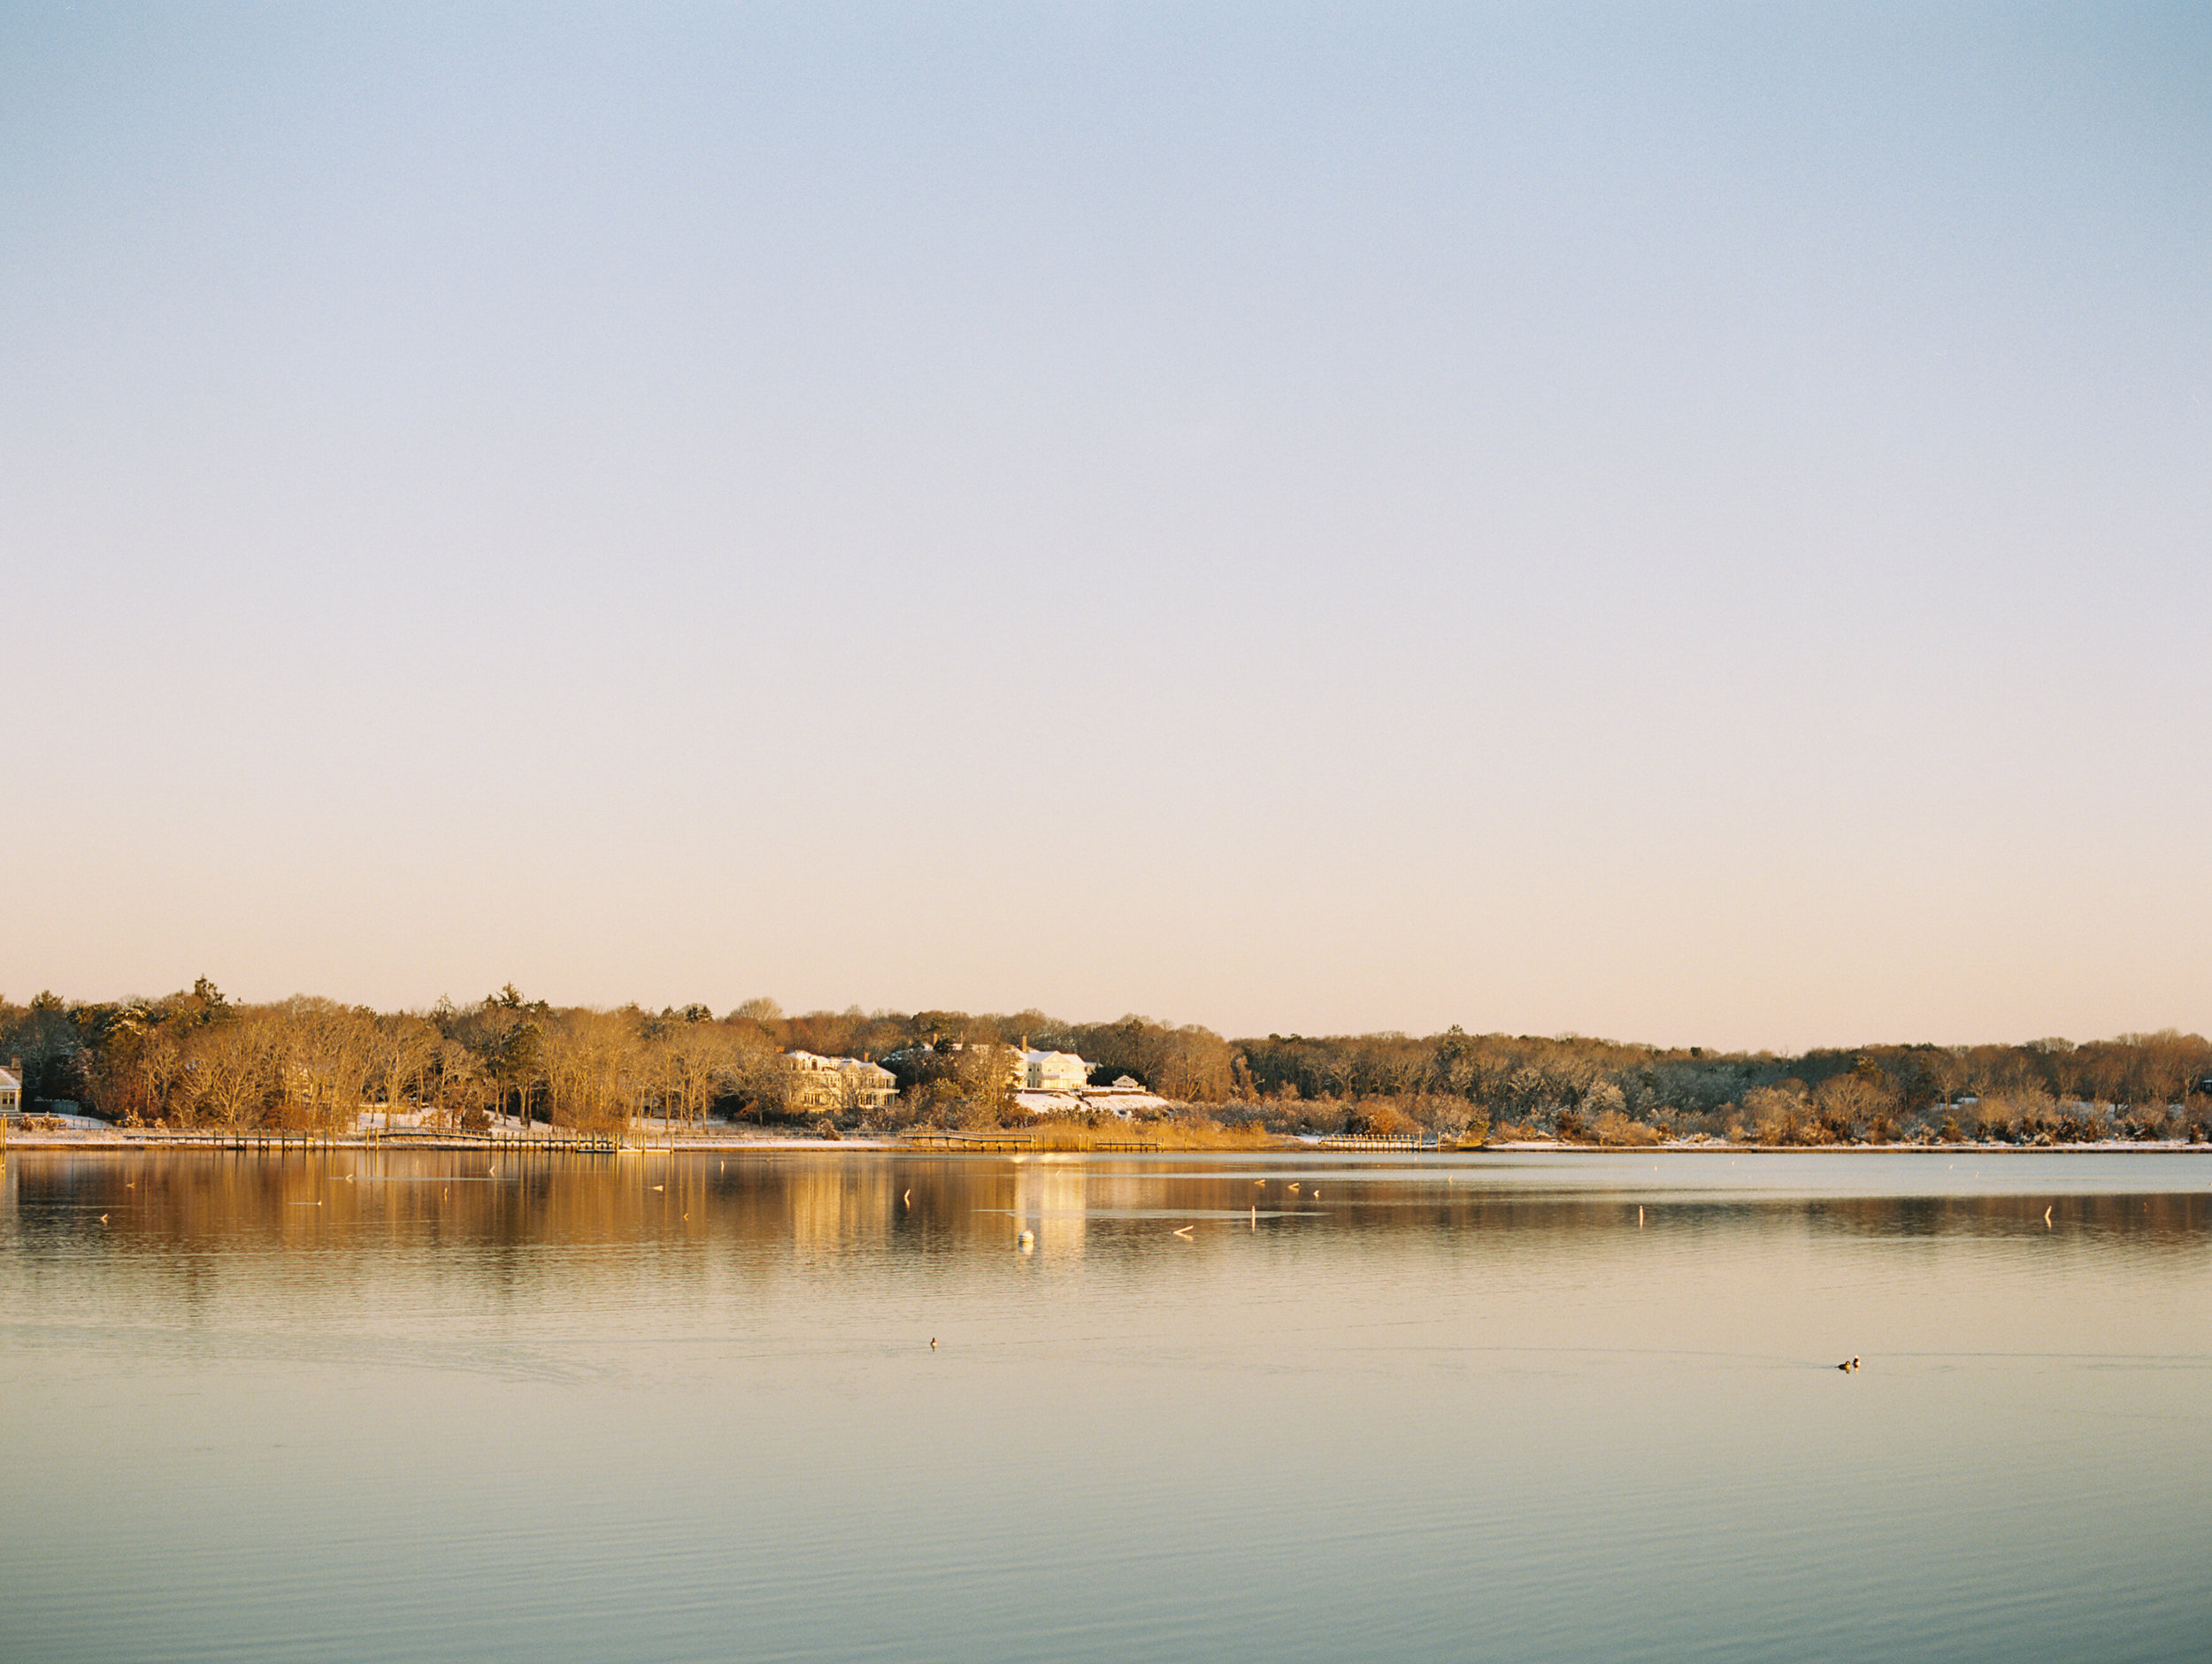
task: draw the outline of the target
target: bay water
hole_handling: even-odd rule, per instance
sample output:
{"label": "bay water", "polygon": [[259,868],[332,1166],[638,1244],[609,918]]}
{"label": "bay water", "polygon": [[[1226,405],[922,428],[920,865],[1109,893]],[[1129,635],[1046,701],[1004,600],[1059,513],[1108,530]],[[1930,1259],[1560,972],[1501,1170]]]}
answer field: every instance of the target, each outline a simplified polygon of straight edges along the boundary
{"label": "bay water", "polygon": [[472,1153],[16,1151],[0,1185],[0,1657],[10,1660],[2181,1660],[2212,1645],[2212,1154],[1933,1153],[970,1156],[815,1148],[522,1159]]}

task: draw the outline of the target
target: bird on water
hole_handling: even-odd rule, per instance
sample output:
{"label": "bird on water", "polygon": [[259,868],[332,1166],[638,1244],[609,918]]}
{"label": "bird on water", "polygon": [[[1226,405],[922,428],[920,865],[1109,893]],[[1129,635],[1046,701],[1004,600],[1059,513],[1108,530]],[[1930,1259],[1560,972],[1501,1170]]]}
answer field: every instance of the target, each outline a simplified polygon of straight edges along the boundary
{"label": "bird on water", "polygon": [[1840,1371],[1847,1373],[1857,1371],[1862,1361],[1858,1356],[1855,1355],[1836,1367]]}

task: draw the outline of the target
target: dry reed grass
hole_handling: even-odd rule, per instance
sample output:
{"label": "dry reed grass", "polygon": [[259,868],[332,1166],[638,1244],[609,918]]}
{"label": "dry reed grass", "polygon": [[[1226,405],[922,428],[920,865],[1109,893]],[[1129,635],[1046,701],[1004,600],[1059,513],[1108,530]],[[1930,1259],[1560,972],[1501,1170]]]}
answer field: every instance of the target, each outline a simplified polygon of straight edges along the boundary
{"label": "dry reed grass", "polygon": [[1031,1133],[1039,1150],[1076,1152],[1092,1149],[1102,1144],[1148,1143],[1164,1150],[1267,1149],[1287,1143],[1256,1122],[1224,1123],[1202,1114],[1137,1122],[1096,1121],[1079,1116],[1048,1116],[1010,1131]]}

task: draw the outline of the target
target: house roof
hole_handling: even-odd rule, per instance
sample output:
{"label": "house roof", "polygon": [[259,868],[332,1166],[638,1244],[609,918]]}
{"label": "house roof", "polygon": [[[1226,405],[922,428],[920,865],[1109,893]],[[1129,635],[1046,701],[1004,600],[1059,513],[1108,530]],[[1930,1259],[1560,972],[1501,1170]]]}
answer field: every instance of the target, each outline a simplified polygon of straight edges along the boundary
{"label": "house roof", "polygon": [[849,1057],[829,1057],[795,1049],[783,1054],[787,1061],[797,1066],[828,1070],[872,1071],[888,1077],[890,1073],[880,1065],[864,1060]]}

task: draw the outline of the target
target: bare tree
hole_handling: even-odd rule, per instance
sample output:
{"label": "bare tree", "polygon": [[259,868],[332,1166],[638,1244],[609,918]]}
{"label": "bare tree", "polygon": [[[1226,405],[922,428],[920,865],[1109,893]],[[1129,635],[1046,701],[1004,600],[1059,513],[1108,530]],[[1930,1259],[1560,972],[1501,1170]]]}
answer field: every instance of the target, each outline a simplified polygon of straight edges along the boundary
{"label": "bare tree", "polygon": [[221,1125],[235,1131],[257,1119],[273,1088],[276,1047],[272,1025],[263,1013],[247,1009],[201,1030],[195,1035],[191,1058],[200,1078],[199,1096]]}
{"label": "bare tree", "polygon": [[434,1026],[425,1019],[408,1013],[398,1013],[378,1020],[370,1046],[370,1075],[381,1096],[387,1126],[420,1087],[438,1054],[439,1038]]}
{"label": "bare tree", "polygon": [[300,1102],[305,1123],[330,1130],[349,1125],[357,1119],[380,1039],[374,1014],[362,1008],[345,1007],[326,1000],[297,997],[275,1008],[284,1043],[282,1079],[287,1094]]}

